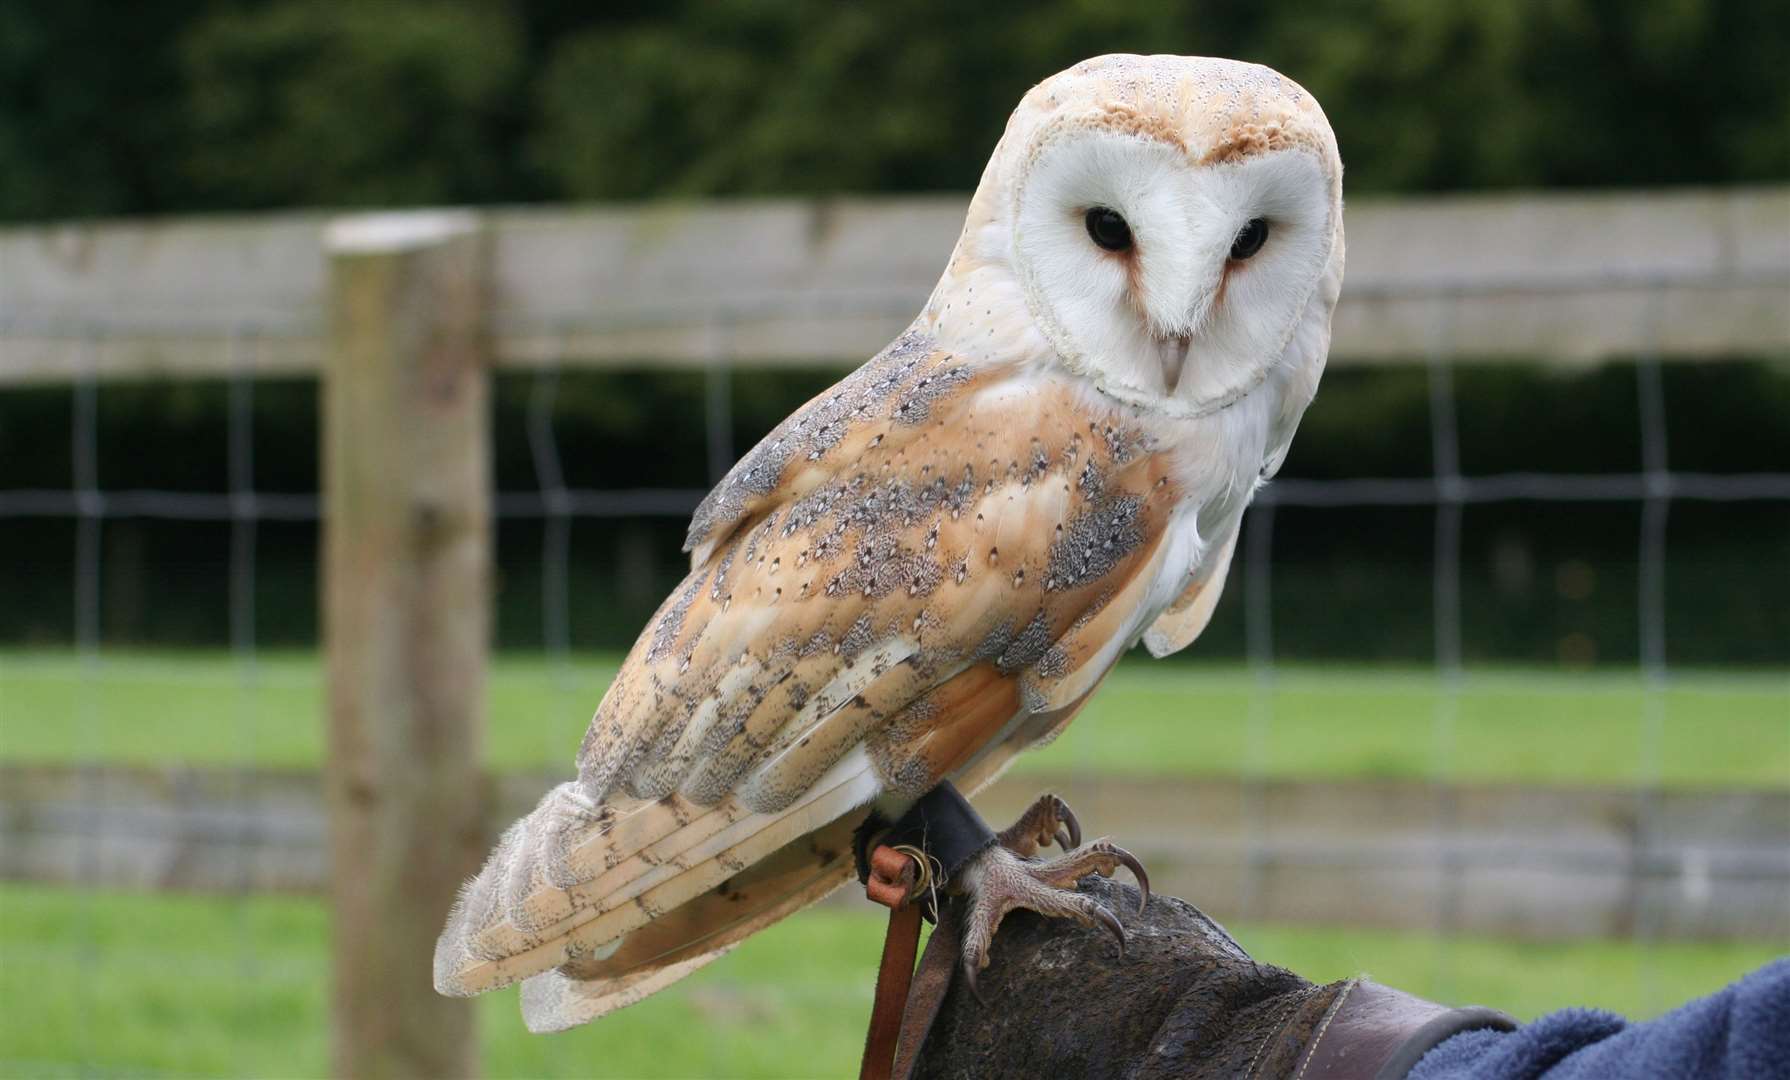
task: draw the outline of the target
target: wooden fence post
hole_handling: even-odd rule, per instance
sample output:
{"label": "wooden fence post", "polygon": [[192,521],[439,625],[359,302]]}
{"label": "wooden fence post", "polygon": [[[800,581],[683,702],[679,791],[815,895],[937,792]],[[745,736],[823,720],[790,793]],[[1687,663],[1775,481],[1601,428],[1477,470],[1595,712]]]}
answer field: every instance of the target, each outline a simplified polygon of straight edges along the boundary
{"label": "wooden fence post", "polygon": [[490,614],[489,363],[485,305],[485,251],[479,219],[465,212],[415,212],[344,217],[328,228],[330,334],[321,395],[325,554],[323,598],[328,680],[328,766],[326,784],[331,836],[333,929],[332,1063],[344,1077],[461,1077],[477,1073],[477,1044],[472,1005],[435,994],[430,966],[434,942],[459,884],[474,871],[484,850],[482,740]]}

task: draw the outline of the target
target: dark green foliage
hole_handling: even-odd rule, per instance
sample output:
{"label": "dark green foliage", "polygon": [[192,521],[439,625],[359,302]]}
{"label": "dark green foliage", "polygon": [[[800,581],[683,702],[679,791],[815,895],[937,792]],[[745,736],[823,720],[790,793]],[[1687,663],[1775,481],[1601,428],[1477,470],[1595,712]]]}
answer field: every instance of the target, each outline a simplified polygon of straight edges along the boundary
{"label": "dark green foliage", "polygon": [[[1344,149],[1350,192],[1774,181],[1790,176],[1790,12],[1781,0],[1361,0],[964,4],[929,0],[700,2],[201,0],[0,2],[0,220],[314,206],[649,198],[728,194],[970,190],[1018,97],[1035,81],[1083,57],[1111,51],[1210,53],[1266,62],[1301,81],[1324,102]],[[1469,508],[1462,551],[1466,652],[1473,658],[1633,660],[1638,508],[1509,504]],[[1276,530],[1276,645],[1284,656],[1431,656],[1433,514],[1420,510],[1283,510]],[[1669,653],[1676,662],[1781,661],[1790,649],[1789,511],[1782,504],[1676,505],[1669,520]],[[1632,367],[1581,371],[1464,368],[1457,380],[1464,469],[1627,472],[1641,465]],[[553,416],[567,482],[577,488],[704,487],[709,479],[700,376],[578,373],[559,383]],[[103,633],[111,641],[220,643],[227,633],[229,525],[108,520],[101,535]],[[208,384],[105,387],[99,395],[102,487],[226,490],[225,387]],[[1340,369],[1329,374],[1284,476],[1430,476],[1428,389],[1422,371]],[[1790,376],[1761,363],[1672,367],[1667,382],[1672,466],[1711,472],[1790,471]],[[578,521],[572,530],[571,635],[578,646],[624,646],[679,574],[681,521]],[[7,519],[0,537],[0,641],[67,642],[73,630],[74,525],[68,519]],[[308,644],[316,636],[314,526],[264,523],[257,529],[259,639]],[[68,389],[0,394],[0,487],[69,487]],[[255,386],[256,486],[264,492],[316,490],[315,389],[301,382]],[[498,640],[508,646],[542,642],[541,523],[509,519],[499,527]],[[737,454],[830,376],[742,372],[732,387]],[[497,387],[495,471],[503,491],[539,484],[525,431],[533,379],[503,378]],[[1242,651],[1241,590],[1233,587],[1206,640],[1206,655]]]}
{"label": "dark green foliage", "polygon": [[521,87],[521,55],[514,24],[498,8],[392,0],[358,4],[308,0],[215,15],[192,26],[179,38],[184,114],[190,143],[186,181],[199,206],[211,208],[338,204],[392,204],[485,201],[504,198],[512,181],[504,130]]}
{"label": "dark green foliage", "polygon": [[1083,57],[1111,51],[1200,53],[1263,61],[1301,81],[1323,101],[1340,137],[1352,192],[1782,180],[1790,171],[1790,13],[1779,0],[1460,0],[1360,0],[985,4],[898,0],[840,5],[811,0],[589,4],[460,0],[335,3],[324,0],[170,0],[122,5],[82,0],[17,0],[0,6],[0,218],[13,220],[243,208],[432,202],[477,203],[735,194],[951,190],[972,188],[1012,106],[1029,85]]}

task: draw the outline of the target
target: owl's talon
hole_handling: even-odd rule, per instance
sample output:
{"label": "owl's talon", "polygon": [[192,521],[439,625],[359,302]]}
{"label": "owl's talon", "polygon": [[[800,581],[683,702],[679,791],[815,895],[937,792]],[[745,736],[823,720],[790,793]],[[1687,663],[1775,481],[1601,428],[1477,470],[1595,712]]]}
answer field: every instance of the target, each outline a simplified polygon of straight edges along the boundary
{"label": "owl's talon", "polygon": [[[1138,914],[1143,916],[1151,897],[1151,891],[1148,876],[1139,860],[1129,852],[1104,840],[1096,842],[1090,849],[1109,854],[1130,871],[1137,882],[1140,895]],[[1106,876],[1111,876],[1109,871]]]}
{"label": "owl's talon", "polygon": [[997,843],[1023,857],[1032,857],[1041,848],[1055,841],[1065,854],[1081,844],[1081,826],[1065,802],[1055,794],[1045,794],[1037,799],[1011,826],[997,834]]}
{"label": "owl's talon", "polygon": [[1063,825],[1068,829],[1068,843],[1060,845],[1065,853],[1080,846],[1083,834],[1080,823],[1067,803],[1053,795],[1055,807]]}
{"label": "owl's talon", "polygon": [[[977,1001],[980,1006],[987,1007],[988,1001],[983,995],[978,983],[976,962],[972,959],[963,965],[963,979],[970,993]],[[986,964],[986,956],[981,962]]]}

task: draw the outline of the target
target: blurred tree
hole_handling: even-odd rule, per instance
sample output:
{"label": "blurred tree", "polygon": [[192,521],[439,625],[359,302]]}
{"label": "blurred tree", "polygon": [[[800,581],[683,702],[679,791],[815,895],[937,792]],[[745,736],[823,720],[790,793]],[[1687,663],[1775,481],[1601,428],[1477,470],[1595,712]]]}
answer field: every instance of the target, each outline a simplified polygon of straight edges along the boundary
{"label": "blurred tree", "polygon": [[1300,79],[1326,106],[1339,134],[1354,190],[1419,190],[1521,186],[1606,186],[1777,180],[1790,176],[1790,11],[1783,4],[1725,0],[1463,0],[1439,4],[1420,0],[1332,1],[1315,5],[1279,5],[1263,39],[1276,47],[1276,65]]}
{"label": "blurred tree", "polygon": [[511,173],[503,125],[519,88],[521,52],[515,26],[499,7],[400,1],[366,4],[302,0],[216,15],[196,24],[182,39],[181,57],[187,81],[190,195],[208,207],[492,201],[506,198]]}
{"label": "blurred tree", "polygon": [[184,90],[174,58],[180,31],[193,25],[209,6],[202,0],[169,0],[165,3],[113,5],[100,0],[10,0],[0,4],[0,216],[14,220],[152,211],[178,204],[186,143],[179,117]]}
{"label": "blurred tree", "polygon": [[1012,105],[1031,83],[1083,57],[1118,50],[1221,54],[1269,63],[1301,81],[1324,102],[1342,142],[1354,193],[1523,186],[1719,183],[1790,177],[1790,10],[1782,0],[1237,0],[954,4],[936,0],[870,0],[845,7],[816,0],[627,0],[595,7],[566,0],[401,0],[353,5],[313,0],[175,0],[122,6],[90,0],[13,0],[0,6],[0,217],[18,219],[224,208],[858,191],[963,190],[973,186]]}
{"label": "blurred tree", "polygon": [[1268,63],[1299,79],[1325,103],[1349,161],[1353,191],[1422,190],[1521,185],[1611,185],[1779,179],[1790,173],[1790,89],[1781,58],[1790,55],[1790,20],[1761,3],[1592,0],[1418,0],[1187,4],[1147,0],[1124,4],[957,5],[928,0],[838,7],[811,0],[771,5],[736,2],[670,5],[653,16],[575,33],[561,42],[543,76],[531,157],[572,197],[639,197],[662,194],[971,188],[1013,102],[1037,79],[1092,54],[1123,50],[1229,55]]}
{"label": "blurred tree", "polygon": [[[1351,194],[1497,187],[1782,181],[1790,176],[1790,7],[1785,0],[1045,0],[1033,4],[871,0],[843,6],[814,0],[386,0],[350,4],[318,0],[0,0],[0,219],[24,220],[223,209],[971,189],[1015,101],[1035,81],[1084,57],[1117,50],[1225,55],[1267,63],[1298,79],[1323,101],[1342,142]],[[1602,565],[1634,557],[1633,507],[1583,519],[1576,508],[1475,507],[1464,587],[1511,592],[1503,623],[1468,630],[1469,648],[1504,657],[1591,628],[1604,660],[1633,658],[1632,613],[1604,592],[1561,615],[1538,595],[1559,559]],[[1461,375],[1463,455],[1471,470],[1636,468],[1632,369],[1540,373],[1512,366]],[[1675,657],[1717,661],[1781,659],[1787,585],[1776,580],[1731,596],[1732,568],[1782,548],[1786,511],[1774,503],[1672,509],[1671,583]],[[705,474],[700,381],[690,376],[583,372],[564,381],[556,415],[568,478],[589,487],[698,484]],[[1283,530],[1285,596],[1356,594],[1409,621],[1374,637],[1388,655],[1426,656],[1429,523],[1425,512],[1329,511],[1322,531]],[[209,492],[223,488],[224,394],[206,387],[107,386],[101,400],[102,483]],[[1419,372],[1331,374],[1287,466],[1287,476],[1428,474],[1427,392]],[[1788,379],[1780,365],[1706,365],[1669,371],[1673,465],[1691,470],[1785,469]],[[143,636],[142,611],[196,641],[221,637],[224,526],[108,522],[119,565],[140,564],[138,601],[109,610],[108,636]],[[0,531],[1,641],[66,640],[72,525],[46,518]],[[67,482],[67,388],[0,397],[0,453],[9,486],[58,488]],[[257,482],[264,491],[315,490],[314,385],[257,387]],[[264,524],[260,536],[268,640],[308,644],[314,635],[314,529]],[[538,525],[511,521],[500,527],[502,641],[527,644],[539,630]],[[580,643],[627,644],[677,563],[663,558],[632,597],[580,585]],[[804,371],[734,381],[740,450],[828,377]],[[537,483],[521,431],[528,387],[508,382],[498,392],[496,468],[505,491]],[[682,530],[668,519],[624,535],[606,524],[579,523],[579,574],[634,549],[673,552]],[[1287,624],[1293,655],[1366,646],[1342,620],[1367,609],[1340,603]],[[1222,615],[1207,652],[1237,648],[1241,621]],[[220,449],[216,454],[141,453],[170,439]],[[1471,568],[1497,563],[1519,568],[1476,586]],[[690,430],[664,439],[666,417]],[[1534,438],[1506,438],[1518,419]]]}
{"label": "blurred tree", "polygon": [[541,80],[541,123],[532,140],[533,158],[573,197],[638,197],[663,194],[953,190],[972,189],[1014,103],[1038,79],[1090,55],[1126,50],[1224,52],[1255,5],[1213,4],[1203,42],[1191,29],[1183,5],[1152,0],[1118,6],[1065,2],[1024,5],[964,5],[933,0],[840,7],[813,0],[768,5],[732,1],[675,5],[678,15],[591,30],[566,39]]}

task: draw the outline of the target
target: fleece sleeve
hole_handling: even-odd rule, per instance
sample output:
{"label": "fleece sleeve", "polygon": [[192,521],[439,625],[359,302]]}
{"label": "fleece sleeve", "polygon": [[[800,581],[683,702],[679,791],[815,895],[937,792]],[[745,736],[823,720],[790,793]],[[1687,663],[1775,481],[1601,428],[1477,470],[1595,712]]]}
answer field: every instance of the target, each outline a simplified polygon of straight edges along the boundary
{"label": "fleece sleeve", "polygon": [[1614,1014],[1590,1009],[1565,1009],[1509,1031],[1477,1030],[1453,1036],[1429,1051],[1408,1073],[1409,1080],[1589,1080],[1613,1077],[1701,1078],[1713,1080],[1790,1080],[1790,959],[1783,958],[1716,992],[1647,1022],[1632,1023]]}

